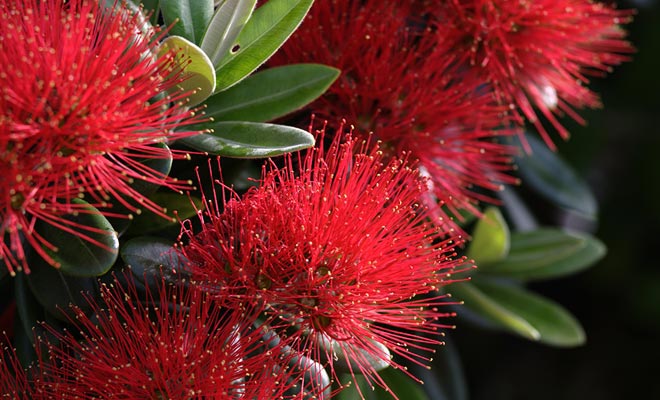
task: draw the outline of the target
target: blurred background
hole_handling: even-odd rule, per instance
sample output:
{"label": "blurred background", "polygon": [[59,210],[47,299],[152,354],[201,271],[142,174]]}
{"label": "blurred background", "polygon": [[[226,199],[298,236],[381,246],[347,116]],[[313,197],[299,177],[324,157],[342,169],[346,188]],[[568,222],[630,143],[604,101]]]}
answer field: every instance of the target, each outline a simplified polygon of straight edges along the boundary
{"label": "blurred background", "polygon": [[586,346],[572,349],[551,348],[502,333],[485,334],[476,328],[460,327],[452,334],[463,362],[471,400],[563,399],[660,399],[660,279],[660,264],[655,255],[660,246],[660,5],[657,0],[619,1],[619,8],[635,8],[639,11],[633,23],[627,26],[630,39],[637,49],[633,61],[616,68],[606,79],[594,80],[591,87],[602,96],[605,109],[583,112],[589,124],[583,127],[564,120],[573,136],[568,142],[559,143],[560,153],[588,182],[599,202],[599,221],[587,224],[550,208],[539,220],[589,229],[608,246],[608,255],[594,267],[574,276],[532,285],[532,289],[562,304],[582,322],[588,337]]}

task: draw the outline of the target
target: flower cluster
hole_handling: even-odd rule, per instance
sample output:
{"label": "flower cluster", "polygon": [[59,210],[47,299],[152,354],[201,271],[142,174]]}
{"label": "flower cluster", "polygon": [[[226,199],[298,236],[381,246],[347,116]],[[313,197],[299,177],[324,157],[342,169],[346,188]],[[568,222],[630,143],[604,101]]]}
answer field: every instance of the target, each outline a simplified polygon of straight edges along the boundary
{"label": "flower cluster", "polygon": [[604,3],[585,0],[559,1],[453,0],[445,3],[435,17],[446,24],[446,30],[458,44],[454,54],[462,62],[471,66],[472,78],[491,85],[500,103],[513,105],[519,124],[523,117],[533,124],[548,145],[554,148],[552,139],[538,116],[539,112],[565,140],[570,135],[557,118],[565,114],[581,123],[585,122],[574,110],[586,107],[599,107],[600,103],[598,96],[584,85],[589,83],[589,76],[602,76],[614,66],[628,59],[633,47],[624,39],[626,33],[619,25],[631,21],[632,10],[618,10]]}
{"label": "flower cluster", "polygon": [[[57,251],[34,227],[39,220],[94,243],[91,233],[108,234],[102,230],[75,223],[63,215],[92,212],[87,204],[75,200],[83,198],[110,216],[126,216],[142,207],[162,214],[162,210],[132,186],[134,179],[178,189],[186,188],[185,184],[168,178],[143,162],[150,159],[170,159],[173,155],[166,146],[155,146],[166,138],[182,137],[195,132],[172,132],[195,121],[185,104],[186,92],[167,96],[165,92],[175,90],[182,77],[174,53],[156,59],[159,34],[146,26],[142,15],[122,6],[106,8],[94,1],[34,0],[23,1],[1,0],[0,5],[0,63],[5,66],[0,74],[0,166],[3,172],[0,179],[0,258],[12,274],[18,267],[29,271],[24,248],[29,245],[51,264],[58,266],[46,250]],[[112,211],[113,204],[126,210]]]}
{"label": "flower cluster", "polygon": [[0,381],[4,392],[35,399],[184,399],[199,398],[230,399],[238,397],[253,399],[280,398],[289,389],[287,356],[277,345],[271,344],[266,334],[235,313],[227,313],[206,294],[198,290],[189,290],[180,284],[176,286],[161,281],[156,287],[138,290],[134,282],[122,283],[122,279],[116,279],[110,284],[101,286],[101,300],[88,298],[89,312],[74,306],[71,330],[61,331],[47,324],[45,333],[36,338],[39,363],[26,373],[22,371],[14,353],[10,351],[0,361]]}
{"label": "flower cluster", "polygon": [[[326,92],[304,109],[308,131],[286,126],[277,139],[258,137],[274,128],[261,116],[216,124],[191,107],[189,95],[216,92],[207,104],[219,118],[234,106],[243,117],[281,97],[293,112],[301,103],[286,96],[320,86],[312,79],[279,94],[267,83],[263,102],[242,98],[260,87],[234,71],[258,67],[257,37],[266,20],[280,36],[300,23],[304,2],[298,2],[282,20],[270,21],[279,6],[251,13],[254,2],[219,2],[179,19],[177,6],[158,5],[150,21],[171,21],[169,29],[154,28],[142,10],[123,0],[0,0],[0,279],[24,270],[15,286],[15,304],[0,304],[23,330],[34,324],[34,363],[26,370],[19,360],[31,355],[4,345],[0,357],[0,389],[4,395],[29,399],[328,399],[348,387],[361,381],[397,396],[379,370],[391,368],[419,381],[407,367],[427,366],[453,320],[455,307],[444,286],[471,279],[460,273],[473,267],[462,215],[483,216],[480,202],[497,203],[496,191],[519,180],[511,173],[518,148],[513,139],[530,122],[552,148],[548,123],[564,138],[569,137],[559,118],[566,114],[579,122],[578,109],[599,106],[598,96],[586,87],[589,76],[600,76],[628,58],[631,47],[619,25],[628,21],[632,13],[587,0],[548,1],[464,0],[321,0],[314,3],[298,30],[269,62],[274,65],[308,62],[337,67],[342,73]],[[172,222],[175,230],[158,232],[159,239],[140,237],[153,226],[128,229],[118,262],[118,243],[101,273],[85,272],[103,244],[98,235],[122,236],[116,220],[131,219],[143,209],[167,218],[166,210],[151,198],[157,186],[189,193],[192,212]],[[317,147],[260,163],[261,173],[246,190],[233,189],[207,160],[210,179],[190,159],[187,148],[207,153],[238,148],[247,157],[304,147],[286,135],[316,139]],[[60,266],[53,230],[83,242],[82,269],[55,271]],[[224,73],[238,75],[230,88],[215,83]],[[102,218],[105,228],[80,222],[79,215]],[[38,293],[50,277],[57,277],[57,291]],[[190,177],[197,176],[202,204],[196,202]],[[61,321],[34,322],[40,312]],[[77,287],[94,288],[81,297],[71,291]],[[196,92],[183,90],[191,84],[210,85]],[[84,304],[67,305],[64,301],[84,298]],[[238,106],[225,97],[238,92]],[[322,129],[314,129],[318,117],[324,120]],[[162,43],[175,30],[180,36]]]}
{"label": "flower cluster", "polygon": [[394,155],[405,150],[420,161],[421,171],[432,179],[434,197],[449,213],[437,208],[437,221],[450,224],[446,217],[460,217],[459,209],[478,214],[477,202],[494,200],[489,193],[517,181],[508,174],[514,149],[506,144],[510,135],[519,131],[524,122],[517,109],[538,128],[548,144],[552,144],[533,107],[537,107],[565,138],[567,134],[554,115],[565,113],[580,121],[573,108],[598,105],[597,96],[583,85],[588,74],[601,73],[624,60],[631,49],[618,25],[627,21],[631,13],[586,0],[564,1],[360,1],[339,0],[321,2],[313,7],[301,27],[274,58],[271,63],[318,62],[338,67],[343,72],[337,83],[310,108],[336,125],[345,118],[364,134],[374,133]]}
{"label": "flower cluster", "polygon": [[361,373],[380,386],[387,387],[376,373],[373,363],[401,367],[398,361],[391,359],[390,352],[420,364],[426,357],[419,353],[430,352],[439,342],[440,329],[449,327],[438,319],[452,315],[437,308],[447,303],[436,290],[451,281],[450,275],[462,261],[452,259],[455,244],[446,232],[428,223],[428,211],[420,203],[421,195],[428,190],[427,183],[405,158],[385,159],[380,147],[350,137],[343,143],[335,139],[328,151],[313,149],[294,166],[294,157],[286,156],[282,168],[272,164],[264,171],[260,184],[241,197],[218,204],[215,192],[207,210],[200,214],[203,229],[197,234],[187,223],[181,233],[186,240],[181,249],[194,283],[213,294],[226,307],[245,313],[254,309],[281,337],[284,344],[315,360],[326,360],[335,379],[337,358],[351,361],[350,373]]}

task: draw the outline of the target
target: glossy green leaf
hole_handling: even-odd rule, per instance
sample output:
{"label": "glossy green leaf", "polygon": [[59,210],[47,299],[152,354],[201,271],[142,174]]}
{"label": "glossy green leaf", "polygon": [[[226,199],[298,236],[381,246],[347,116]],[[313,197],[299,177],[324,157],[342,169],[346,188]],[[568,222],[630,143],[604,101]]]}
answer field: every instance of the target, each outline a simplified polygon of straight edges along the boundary
{"label": "glossy green leaf", "polygon": [[121,255],[122,259],[126,265],[133,269],[137,277],[145,273],[152,273],[162,267],[174,267],[178,266],[178,256],[173,253],[173,241],[152,237],[139,237],[128,241],[121,247]]}
{"label": "glossy green leaf", "polygon": [[262,158],[275,156],[311,147],[315,144],[314,137],[308,132],[295,127],[273,124],[246,122],[214,122],[203,126],[213,129],[213,133],[198,135],[178,140],[178,142],[197,150],[220,156],[243,158]]}
{"label": "glossy green leaf", "polygon": [[[400,370],[395,369],[390,367],[383,370],[378,373],[383,379],[391,390],[399,399],[414,400],[430,400],[421,388],[421,384],[417,382]],[[334,397],[338,400],[382,400],[393,399],[394,397],[384,389],[378,386],[372,385],[361,375],[355,375],[355,382]],[[351,382],[353,379],[349,374],[344,374],[341,378],[341,383]]]}
{"label": "glossy green leaf", "polygon": [[265,122],[285,115],[303,107],[323,94],[339,75],[340,71],[334,68],[317,64],[293,64],[264,70],[249,77],[234,86],[207,99],[206,115],[212,117],[217,121],[242,121]]}
{"label": "glossy green leaf", "polygon": [[529,322],[506,307],[496,302],[480,290],[471,282],[453,283],[449,289],[454,298],[458,300],[464,301],[464,306],[473,311],[487,320],[516,333],[530,340],[539,340],[541,336],[540,332]]}
{"label": "glossy green leaf", "polygon": [[583,329],[577,320],[559,304],[519,287],[483,279],[475,280],[471,283],[460,283],[451,291],[456,297],[465,301],[465,306],[471,309],[489,321],[503,328],[518,334],[526,338],[557,347],[570,347],[582,345],[586,339]]}
{"label": "glossy green leaf", "polygon": [[515,158],[524,185],[528,185],[547,199],[560,207],[577,213],[585,217],[596,219],[598,207],[595,197],[586,182],[578,176],[571,166],[567,163],[556,153],[548,149],[546,145],[538,139],[530,135],[526,136],[533,153]]}
{"label": "glossy green leaf", "polygon": [[228,54],[234,45],[239,34],[252,14],[256,4],[256,0],[225,0],[216,11],[206,31],[200,46],[206,53],[214,66],[219,65],[225,55]]}
{"label": "glossy green leaf", "polygon": [[[45,249],[52,258],[60,264],[60,268],[63,273],[73,276],[86,277],[98,276],[103,274],[111,268],[117,258],[119,245],[117,232],[113,228],[109,221],[93,207],[80,199],[73,199],[71,203],[84,206],[85,211],[63,216],[65,220],[70,221],[72,225],[68,225],[75,233],[65,231],[58,227],[45,223],[40,223],[36,228],[40,235],[46,238],[58,250]],[[89,227],[100,231],[94,232],[89,231],[81,227]]]}
{"label": "glossy green leaf", "polygon": [[263,63],[282,45],[301,23],[312,4],[314,0],[270,0],[255,11],[238,36],[231,51],[223,57],[220,64],[216,67],[217,79],[216,91],[225,90],[246,77]]}
{"label": "glossy green leaf", "polygon": [[60,320],[67,321],[67,311],[71,310],[68,305],[73,304],[84,310],[90,310],[89,305],[83,293],[93,297],[97,292],[97,282],[96,278],[91,278],[75,277],[64,274],[61,270],[54,268],[41,259],[36,260],[31,260],[30,266],[32,271],[27,277],[28,284],[31,289],[34,296],[44,309],[52,315]]}
{"label": "glossy green leaf", "polygon": [[36,326],[38,321],[44,321],[45,310],[37,300],[32,291],[28,285],[26,275],[21,272],[14,277],[14,288],[17,316],[17,324],[31,343],[35,341],[31,330]]}
{"label": "glossy green leaf", "polygon": [[170,95],[175,91],[187,92],[188,106],[193,106],[207,99],[214,91],[216,84],[216,78],[213,65],[206,54],[198,46],[184,38],[179,36],[169,36],[160,43],[158,50],[159,58],[169,54],[175,54],[176,59],[183,71],[182,80],[176,87],[170,90]]}
{"label": "glossy green leaf", "polygon": [[212,17],[214,8],[214,0],[160,0],[160,5],[165,25],[169,27],[172,23],[176,23],[171,29],[170,34],[183,37],[195,43],[200,43],[204,33]]}
{"label": "glossy green leaf", "polygon": [[510,234],[509,229],[499,209],[495,207],[489,207],[484,213],[483,217],[477,223],[472,235],[472,239],[466,253],[467,257],[474,260],[479,265],[490,262],[500,260],[506,256],[509,250],[510,242]]}
{"label": "glossy green leaf", "polygon": [[530,280],[554,278],[578,272],[591,266],[605,255],[606,249],[603,243],[594,237],[586,233],[570,232],[549,228],[534,231],[514,233],[511,238],[511,248],[507,257],[497,262],[479,264],[480,273],[494,274],[524,280]]}
{"label": "glossy green leaf", "polygon": [[186,195],[170,192],[158,192],[150,197],[155,203],[165,208],[167,215],[172,218],[169,220],[153,213],[143,213],[135,217],[127,233],[134,236],[140,236],[148,233],[160,231],[166,228],[174,226],[179,226],[178,220],[184,220],[196,214],[196,210],[192,202],[196,205],[197,209],[202,209],[204,206],[200,198],[191,198]]}
{"label": "glossy green leaf", "polygon": [[[168,150],[169,157],[147,158],[139,161],[140,163],[155,172],[167,176],[170,172],[173,162],[173,158],[168,146],[164,143],[158,143],[153,146]],[[140,179],[134,179],[133,183],[130,184],[131,188],[135,190],[146,197],[150,197],[160,186]],[[109,217],[108,220],[121,237],[133,220],[127,218]],[[110,211],[117,214],[128,215],[134,213],[117,201],[113,201],[113,206]],[[128,201],[130,202],[133,200],[129,198]]]}

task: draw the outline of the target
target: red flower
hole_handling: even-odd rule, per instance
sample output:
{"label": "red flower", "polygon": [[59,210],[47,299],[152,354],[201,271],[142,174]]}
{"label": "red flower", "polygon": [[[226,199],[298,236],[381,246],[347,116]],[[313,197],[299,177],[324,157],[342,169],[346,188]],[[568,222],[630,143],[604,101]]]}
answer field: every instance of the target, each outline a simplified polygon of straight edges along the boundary
{"label": "red flower", "polygon": [[7,348],[4,342],[4,338],[0,338],[0,393],[5,397],[16,399],[30,399],[31,390],[28,381],[27,375],[23,369],[13,348]]}
{"label": "red flower", "polygon": [[428,214],[418,199],[429,189],[426,181],[405,159],[391,158],[385,161],[380,147],[350,139],[342,145],[336,139],[326,154],[320,148],[309,151],[297,169],[293,167],[292,156],[285,156],[285,165],[282,169],[271,164],[264,173],[260,186],[251,189],[241,199],[235,198],[224,202],[224,209],[220,212],[216,192],[207,211],[200,212],[203,229],[195,235],[189,223],[185,222],[182,232],[188,243],[180,246],[194,280],[230,308],[243,310],[247,307],[262,311],[262,316],[282,338],[285,344],[313,359],[326,361],[335,380],[341,363],[336,357],[350,360],[350,373],[363,373],[373,383],[386,387],[372,364],[399,366],[399,362],[390,358],[389,351],[418,364],[425,362],[426,356],[417,352],[430,352],[439,342],[440,328],[448,327],[438,320],[452,314],[438,310],[446,301],[433,293],[449,281],[448,276],[461,261],[451,260],[453,243],[445,238],[447,234],[428,222]]}
{"label": "red flower", "polygon": [[[625,33],[618,24],[630,22],[633,12],[629,10],[617,10],[603,3],[586,0],[543,0],[527,1],[489,0],[453,0],[446,3],[439,22],[447,31],[451,31],[459,45],[455,53],[476,68],[477,78],[491,84],[502,104],[510,104],[521,112],[525,118],[535,126],[549,147],[554,148],[551,138],[537,115],[537,110],[546,118],[565,140],[570,135],[557,118],[566,114],[581,123],[585,122],[574,110],[586,107],[600,107],[600,101],[597,95],[585,86],[589,81],[588,76],[602,76],[615,65],[627,60],[632,47],[624,38]],[[428,10],[441,9],[435,4],[426,6]]]}
{"label": "red flower", "polygon": [[72,199],[84,197],[92,205],[106,209],[106,215],[117,216],[108,210],[112,202],[125,206],[130,212],[138,210],[136,205],[163,214],[159,207],[132,188],[131,183],[137,179],[178,189],[186,186],[141,163],[145,159],[162,159],[172,157],[169,149],[153,146],[165,139],[174,139],[194,132],[172,132],[175,128],[195,122],[184,104],[185,92],[172,97],[162,95],[181,81],[180,67],[173,54],[158,58],[154,57],[158,39],[154,30],[145,28],[143,17],[120,6],[112,10],[99,5],[97,1],[77,0],[16,1],[0,0],[0,63],[5,66],[0,74],[0,181],[0,257],[12,274],[17,267],[28,271],[23,248],[27,243],[52,264],[56,265],[42,248],[50,244],[33,229],[38,219],[91,241],[89,233],[98,231],[92,228],[73,224],[61,216],[68,213],[85,212],[84,207],[72,203]]}
{"label": "red flower", "polygon": [[[502,183],[514,183],[514,179],[507,175],[512,149],[492,139],[512,133],[502,128],[505,124],[506,109],[495,104],[492,94],[481,88],[482,82],[465,76],[464,71],[458,68],[452,42],[446,39],[444,25],[432,23],[414,7],[413,1],[376,1],[325,1],[315,3],[303,24],[274,57],[273,63],[314,62],[335,66],[343,71],[338,80],[321,99],[312,105],[314,113],[328,119],[336,127],[344,116],[362,135],[371,132],[384,143],[383,148],[392,156],[408,150],[411,158],[419,159],[422,171],[431,178],[434,196],[449,209],[449,216],[458,216],[458,208],[465,208],[477,214],[476,202],[493,199],[482,190],[500,190]],[[438,217],[447,219],[443,212]]]}
{"label": "red flower", "polygon": [[56,340],[46,343],[49,363],[42,367],[42,381],[38,383],[38,392],[60,399],[82,398],[159,399],[184,399],[191,398],[232,399],[241,394],[241,398],[258,399],[279,398],[288,387],[286,380],[289,375],[286,368],[279,367],[278,349],[269,349],[269,342],[264,340],[264,332],[251,329],[253,321],[243,318],[240,314],[226,312],[207,296],[196,290],[169,286],[164,283],[156,290],[147,288],[145,295],[141,295],[133,284],[115,284],[101,287],[103,302],[90,301],[92,315],[86,315],[81,309],[75,309],[74,327],[64,332],[46,327]]}

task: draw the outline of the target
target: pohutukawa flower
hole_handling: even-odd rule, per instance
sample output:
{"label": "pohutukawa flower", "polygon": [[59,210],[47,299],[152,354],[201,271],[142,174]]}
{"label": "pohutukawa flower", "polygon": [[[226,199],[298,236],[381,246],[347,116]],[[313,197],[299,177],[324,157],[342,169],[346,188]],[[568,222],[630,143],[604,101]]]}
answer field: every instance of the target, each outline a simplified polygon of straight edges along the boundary
{"label": "pohutukawa flower", "polygon": [[161,399],[191,399],[195,398],[228,399],[240,398],[253,399],[279,398],[287,388],[288,369],[278,367],[279,356],[286,357],[271,347],[263,332],[251,328],[253,322],[238,314],[225,312],[208,296],[192,288],[188,290],[163,283],[158,289],[147,289],[146,295],[140,295],[133,284],[116,284],[101,287],[103,302],[91,301],[92,315],[87,315],[79,309],[75,309],[74,328],[63,332],[47,327],[56,340],[49,341],[39,338],[48,348],[41,357],[50,361],[43,369],[39,391],[59,399],[82,398]]}
{"label": "pohutukawa flower", "polygon": [[[449,209],[449,216],[458,216],[457,208],[465,208],[477,214],[477,201],[493,199],[487,192],[500,190],[503,184],[516,182],[508,173],[512,149],[494,141],[494,137],[508,135],[512,132],[502,129],[507,111],[495,102],[492,94],[480,88],[483,82],[467,77],[457,65],[452,42],[444,37],[445,26],[427,20],[410,1],[370,1],[326,1],[316,3],[301,26],[274,57],[272,63],[315,62],[335,66],[343,71],[337,82],[312,107],[313,112],[329,121],[335,128],[343,118],[356,126],[358,134],[372,133],[384,143],[383,150],[392,155],[409,150],[412,158],[419,159],[422,171],[431,178],[434,196]],[[437,217],[447,219],[446,215],[439,213]]]}
{"label": "pohutukawa flower", "polygon": [[7,338],[0,338],[0,393],[5,397],[15,399],[30,399],[31,388],[29,384],[26,372],[23,369],[13,348],[5,348],[5,344],[1,341]]}
{"label": "pohutukawa flower", "polygon": [[[628,59],[633,47],[624,39],[626,33],[619,25],[631,21],[632,10],[618,10],[600,2],[588,0],[536,0],[532,1],[484,0],[453,0],[446,3],[439,18],[447,31],[453,31],[458,45],[456,51],[457,57],[468,61],[477,70],[477,78],[489,83],[496,92],[501,103],[509,104],[535,126],[549,147],[554,148],[552,140],[537,113],[545,117],[564,140],[570,135],[557,119],[565,114],[583,124],[583,119],[576,113],[576,109],[601,106],[599,97],[584,85],[589,83],[589,76],[602,76],[614,66]],[[443,9],[434,3],[428,10]]]}
{"label": "pohutukawa flower", "polygon": [[[105,8],[95,1],[81,0],[12,1],[0,0],[0,114],[0,258],[13,274],[16,268],[27,268],[23,249],[26,242],[52,264],[56,264],[42,248],[50,245],[34,229],[36,221],[40,220],[91,241],[89,234],[99,230],[74,224],[63,218],[63,214],[86,211],[84,207],[73,203],[73,199],[84,197],[89,204],[106,209],[106,215],[117,216],[107,209],[114,203],[129,209],[124,214],[137,211],[139,206],[163,214],[162,210],[134,189],[130,184],[137,179],[180,190],[187,185],[169,178],[142,163],[146,159],[169,159],[172,155],[168,149],[154,144],[196,133],[172,131],[200,119],[185,105],[186,92],[167,96],[182,79],[181,64],[174,53],[155,58],[158,39],[164,35],[145,27],[142,15],[120,6]],[[174,154],[181,159],[186,154]]]}
{"label": "pohutukawa flower", "polygon": [[429,189],[427,183],[405,158],[385,158],[380,147],[349,138],[343,145],[336,139],[326,154],[320,149],[311,149],[295,169],[292,155],[285,156],[285,167],[279,168],[272,164],[266,168],[259,186],[251,189],[240,199],[235,197],[219,205],[215,191],[206,211],[200,213],[202,232],[194,233],[190,223],[183,223],[181,251],[186,258],[194,281],[231,309],[261,309],[261,317],[276,330],[286,345],[315,360],[325,360],[334,379],[342,368],[353,373],[362,372],[372,383],[387,387],[376,371],[376,365],[401,367],[390,353],[421,364],[440,341],[440,329],[448,326],[439,320],[452,314],[438,310],[447,300],[433,293],[450,281],[449,275],[463,260],[452,260],[454,244],[447,234],[428,221],[429,214],[418,199]]}

